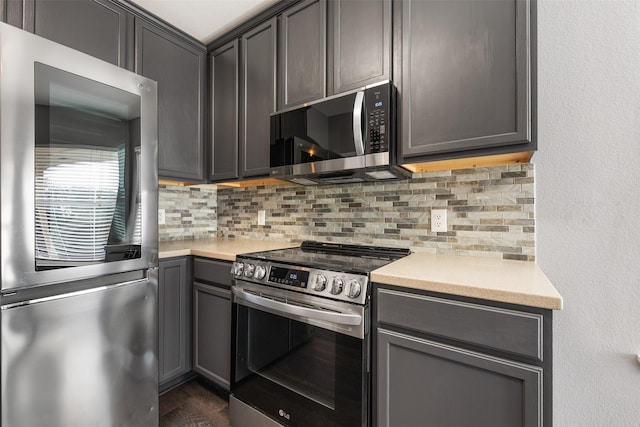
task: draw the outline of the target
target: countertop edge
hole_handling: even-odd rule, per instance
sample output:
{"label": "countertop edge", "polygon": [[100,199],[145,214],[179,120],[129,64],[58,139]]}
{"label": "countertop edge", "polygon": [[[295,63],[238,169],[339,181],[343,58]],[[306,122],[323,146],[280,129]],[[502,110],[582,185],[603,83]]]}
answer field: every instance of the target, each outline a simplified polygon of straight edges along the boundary
{"label": "countertop edge", "polygon": [[442,293],[456,296],[467,297],[539,308],[555,310],[562,310],[563,306],[563,300],[561,296],[557,297],[502,290],[492,289],[481,287],[468,286],[424,280],[417,281],[395,276],[388,276],[383,274],[371,273],[371,281],[377,284],[396,286],[406,289],[412,289]]}

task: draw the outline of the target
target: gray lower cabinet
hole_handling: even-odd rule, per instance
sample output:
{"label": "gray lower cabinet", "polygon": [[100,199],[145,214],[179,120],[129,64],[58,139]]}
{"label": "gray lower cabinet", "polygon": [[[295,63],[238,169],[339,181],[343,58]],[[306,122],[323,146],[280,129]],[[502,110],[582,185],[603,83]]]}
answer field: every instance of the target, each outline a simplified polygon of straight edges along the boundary
{"label": "gray lower cabinet", "polygon": [[335,0],[328,3],[328,38],[329,50],[330,54],[328,58],[329,64],[328,80],[329,94],[336,94],[361,87],[391,78],[391,0]]}
{"label": "gray lower cabinet", "polygon": [[194,259],[194,281],[193,295],[194,317],[194,371],[212,381],[225,390],[229,390],[230,385],[231,335],[231,293],[230,288],[231,276],[230,271],[231,263],[207,259],[198,258]]}
{"label": "gray lower cabinet", "polygon": [[542,369],[488,356],[463,349],[382,329],[377,329],[379,390],[385,390],[378,395],[378,426],[409,426],[428,425],[444,427],[465,426],[490,427],[541,426],[541,403]]}
{"label": "gray lower cabinet", "polygon": [[239,163],[238,150],[239,141],[238,137],[239,103],[239,40],[233,40],[210,53],[208,57],[209,64],[210,92],[210,104],[211,142],[209,163],[210,167],[210,180],[215,181],[235,179],[239,177],[238,168]]}
{"label": "gray lower cabinet", "polygon": [[191,323],[192,319],[191,310],[192,305],[191,301],[192,287],[189,264],[190,258],[184,257],[171,259],[161,260],[159,264],[158,302],[159,306],[159,379],[161,391],[164,385],[190,372],[192,368],[191,344]]}
{"label": "gray lower cabinet", "polygon": [[279,80],[280,93],[279,108],[283,109],[321,98],[326,97],[326,66],[327,62],[326,33],[326,0],[306,0],[293,7],[284,11],[280,17],[280,61]]}
{"label": "gray lower cabinet", "polygon": [[539,427],[551,425],[551,311],[515,306],[493,306],[441,296],[377,287],[374,292],[375,354],[374,387],[376,391],[375,415],[378,427],[415,426]]}
{"label": "gray lower cabinet", "polygon": [[158,27],[142,19],[136,19],[136,72],[158,82],[158,155],[159,177],[174,180],[200,182],[204,180],[204,130],[206,51],[205,46],[189,42],[185,39]]}
{"label": "gray lower cabinet", "polygon": [[270,114],[276,110],[276,46],[277,24],[276,17],[272,19],[254,28],[242,36],[241,41],[242,60],[241,103],[240,107],[241,115],[240,139],[241,177],[269,176],[270,168]]}
{"label": "gray lower cabinet", "polygon": [[[122,8],[107,0],[25,0],[23,4],[24,22],[24,29],[51,40],[124,68],[133,69],[133,43],[129,44],[129,40],[133,40],[133,16]],[[16,1],[10,1],[6,3],[7,11],[16,14],[18,6]],[[11,22],[16,19],[9,12],[8,17]]]}
{"label": "gray lower cabinet", "polygon": [[533,108],[532,95],[535,91],[531,54],[535,41],[534,0],[466,0],[448,1],[426,0],[407,0],[396,3],[395,18],[396,46],[401,49],[396,65],[395,80],[399,90],[399,110],[401,156],[405,163],[430,159],[468,156],[481,149],[486,153],[529,151],[536,148],[532,132]]}

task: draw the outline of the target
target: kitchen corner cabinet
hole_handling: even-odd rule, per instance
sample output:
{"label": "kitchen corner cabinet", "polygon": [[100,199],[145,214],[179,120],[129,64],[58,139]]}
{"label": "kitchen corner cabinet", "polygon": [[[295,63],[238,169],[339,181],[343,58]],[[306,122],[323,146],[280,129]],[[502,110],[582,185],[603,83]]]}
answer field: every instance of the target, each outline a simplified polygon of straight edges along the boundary
{"label": "kitchen corner cabinet", "polygon": [[[124,68],[133,69],[133,50],[128,41],[133,39],[133,27],[134,17],[119,6],[107,0],[25,0],[23,4],[24,26],[25,30]],[[10,0],[4,5],[10,5],[7,10],[16,9],[16,2]]]}
{"label": "kitchen corner cabinet", "polygon": [[238,169],[239,161],[238,154],[239,82],[239,40],[233,40],[209,54],[210,99],[211,105],[210,109],[211,137],[210,157],[209,161],[210,169],[210,180],[214,181],[238,179]]}
{"label": "kitchen corner cabinet", "polygon": [[197,45],[141,19],[136,19],[136,72],[158,82],[158,153],[159,177],[172,180],[204,182],[204,129],[206,54],[204,46]]}
{"label": "kitchen corner cabinet", "polygon": [[194,258],[194,281],[193,294],[194,316],[194,371],[212,381],[225,390],[229,390],[230,386],[231,352],[231,262],[199,258]]}
{"label": "kitchen corner cabinet", "polygon": [[280,68],[279,72],[280,84],[280,109],[284,109],[322,98],[326,96],[326,75],[327,59],[326,36],[327,15],[326,0],[306,0],[286,10],[280,16]]}
{"label": "kitchen corner cabinet", "polygon": [[269,176],[270,166],[270,114],[276,110],[276,50],[277,22],[276,17],[272,19],[254,28],[242,36],[241,41],[242,60],[241,99],[240,109],[241,113],[240,141],[241,177]]}
{"label": "kitchen corner cabinet", "polygon": [[328,14],[329,66],[328,78],[329,94],[335,94],[363,87],[369,84],[391,79],[391,0],[370,0],[365,2],[360,0],[336,0],[329,2]]}
{"label": "kitchen corner cabinet", "polygon": [[[535,150],[535,143],[532,139],[532,92],[534,67],[531,62],[531,54],[535,41],[535,20],[531,18],[536,0],[477,1],[473,0],[444,1],[422,0],[407,0],[395,3],[395,45],[402,50],[396,64],[396,81],[399,91],[401,156],[405,163],[432,159],[458,157],[475,154],[472,150],[493,149],[492,153]],[[458,152],[455,156],[441,156]]]}
{"label": "kitchen corner cabinet", "polygon": [[374,381],[377,397],[375,412],[378,427],[419,425],[452,426],[471,425],[481,427],[530,427],[551,426],[551,311],[503,304],[495,305],[474,300],[462,300],[447,296],[377,287],[374,295],[375,327],[375,360]]}
{"label": "kitchen corner cabinet", "polygon": [[159,263],[158,302],[159,306],[159,379],[161,391],[164,385],[190,372],[192,368],[191,344],[191,323],[192,319],[191,310],[191,277],[189,265],[190,258],[185,257],[162,260]]}

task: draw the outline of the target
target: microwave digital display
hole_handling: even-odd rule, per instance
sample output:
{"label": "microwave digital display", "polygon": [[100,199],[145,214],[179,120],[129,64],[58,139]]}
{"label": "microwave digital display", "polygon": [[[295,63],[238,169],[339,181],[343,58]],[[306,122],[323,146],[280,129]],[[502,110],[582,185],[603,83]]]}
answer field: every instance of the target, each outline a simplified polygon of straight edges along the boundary
{"label": "microwave digital display", "polygon": [[377,101],[377,103],[376,101],[374,105],[377,109],[377,107],[381,107],[383,106],[383,102],[381,101]]}

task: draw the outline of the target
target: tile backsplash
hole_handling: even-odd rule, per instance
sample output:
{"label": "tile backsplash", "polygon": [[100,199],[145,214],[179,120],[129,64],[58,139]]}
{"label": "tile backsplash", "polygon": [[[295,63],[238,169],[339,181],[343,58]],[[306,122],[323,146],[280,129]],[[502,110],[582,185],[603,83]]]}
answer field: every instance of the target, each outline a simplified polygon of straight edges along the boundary
{"label": "tile backsplash", "polygon": [[159,241],[217,237],[217,198],[216,189],[159,185],[159,209],[165,209],[165,224],[159,225]]}
{"label": "tile backsplash", "polygon": [[[535,260],[534,164],[515,165],[442,171],[414,174],[412,179],[382,183],[369,183],[305,187],[291,184],[237,188],[195,189],[160,186],[160,208],[166,209],[167,224],[159,227],[161,240],[208,237],[249,238],[298,242],[307,239],[347,243],[408,247],[414,251],[523,260]],[[430,232],[430,208],[447,208],[448,233]],[[266,225],[257,225],[258,210],[266,210]]]}

